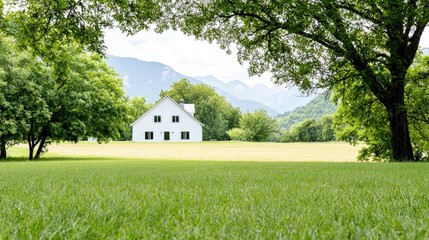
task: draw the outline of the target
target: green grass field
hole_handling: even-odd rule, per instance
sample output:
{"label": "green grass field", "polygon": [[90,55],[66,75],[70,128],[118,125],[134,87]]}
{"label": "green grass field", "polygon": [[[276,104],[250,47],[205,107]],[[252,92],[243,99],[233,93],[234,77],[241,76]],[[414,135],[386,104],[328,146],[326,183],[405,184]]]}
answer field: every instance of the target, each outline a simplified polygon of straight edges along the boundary
{"label": "green grass field", "polygon": [[[185,160],[152,160],[133,157],[114,158],[90,157],[56,158],[56,152],[51,152],[48,161],[32,162],[0,162],[0,238],[9,239],[49,238],[58,239],[70,238],[89,239],[117,238],[206,239],[304,239],[308,238],[343,239],[381,238],[424,239],[429,237],[429,164],[397,164],[318,162],[193,161]],[[23,153],[22,149],[16,147],[13,154]]]}

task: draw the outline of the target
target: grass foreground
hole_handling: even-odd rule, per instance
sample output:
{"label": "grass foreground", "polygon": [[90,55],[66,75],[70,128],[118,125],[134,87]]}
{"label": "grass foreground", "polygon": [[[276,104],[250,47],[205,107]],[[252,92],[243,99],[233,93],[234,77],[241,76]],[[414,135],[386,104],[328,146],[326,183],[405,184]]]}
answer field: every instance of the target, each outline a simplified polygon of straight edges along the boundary
{"label": "grass foreground", "polygon": [[422,163],[406,164],[295,162],[194,161],[182,160],[144,160],[132,158],[112,159],[76,157],[66,161],[50,157],[50,161],[28,162],[0,162],[0,238],[25,239],[41,238],[65,239],[120,239],[124,238],[139,239],[282,239],[429,239],[429,164]]}

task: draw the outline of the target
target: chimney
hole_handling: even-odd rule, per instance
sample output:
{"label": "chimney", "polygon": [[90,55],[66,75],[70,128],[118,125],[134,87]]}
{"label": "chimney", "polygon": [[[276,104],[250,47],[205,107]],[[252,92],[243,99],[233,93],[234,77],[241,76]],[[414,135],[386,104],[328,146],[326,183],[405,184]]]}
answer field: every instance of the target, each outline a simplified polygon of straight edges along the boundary
{"label": "chimney", "polygon": [[180,99],[180,102],[179,103],[182,108],[184,108],[185,104],[184,99]]}

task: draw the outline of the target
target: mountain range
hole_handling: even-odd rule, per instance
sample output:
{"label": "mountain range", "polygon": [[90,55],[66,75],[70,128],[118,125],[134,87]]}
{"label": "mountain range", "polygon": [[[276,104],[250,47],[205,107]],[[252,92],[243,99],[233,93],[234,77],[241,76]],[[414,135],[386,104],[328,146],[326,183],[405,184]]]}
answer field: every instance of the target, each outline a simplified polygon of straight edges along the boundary
{"label": "mountain range", "polygon": [[156,62],[149,62],[127,57],[120,57],[109,55],[106,61],[108,65],[114,68],[124,82],[125,93],[130,97],[145,97],[148,102],[154,102],[159,99],[159,95],[160,91],[169,89],[173,83],[181,79],[185,78],[194,84],[199,84],[203,83],[212,87],[229,102],[234,106],[239,107],[242,112],[253,111],[257,109],[265,109],[269,115],[276,116],[283,113],[304,105],[311,101],[316,96],[303,97],[297,89],[298,88],[270,87],[263,84],[257,84],[253,86],[249,86],[240,81],[236,81],[224,82],[212,76],[193,77],[187,76],[176,71],[164,64]]}

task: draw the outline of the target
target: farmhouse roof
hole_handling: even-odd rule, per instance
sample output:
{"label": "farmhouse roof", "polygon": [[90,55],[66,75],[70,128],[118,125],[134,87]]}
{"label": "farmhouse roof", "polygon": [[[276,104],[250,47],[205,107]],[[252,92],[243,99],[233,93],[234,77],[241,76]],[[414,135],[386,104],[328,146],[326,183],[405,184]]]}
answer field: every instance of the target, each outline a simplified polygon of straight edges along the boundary
{"label": "farmhouse roof", "polygon": [[[130,125],[132,126],[145,116],[151,112],[154,109],[162,102],[168,99],[172,101],[175,105],[188,115],[198,123],[203,126],[205,125],[202,123],[192,115],[195,113],[195,108],[194,104],[184,104],[184,106],[183,107],[173,99],[169,96],[166,96],[160,100],[150,109],[141,116],[135,121]],[[187,108],[192,112],[188,112],[186,108]],[[188,107],[185,106],[189,105],[188,106]]]}

